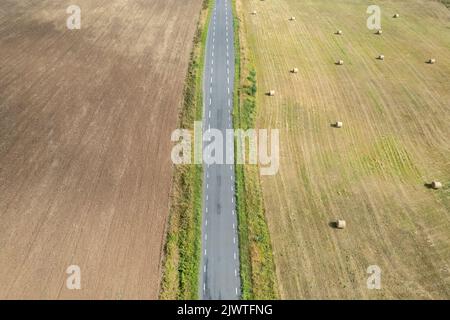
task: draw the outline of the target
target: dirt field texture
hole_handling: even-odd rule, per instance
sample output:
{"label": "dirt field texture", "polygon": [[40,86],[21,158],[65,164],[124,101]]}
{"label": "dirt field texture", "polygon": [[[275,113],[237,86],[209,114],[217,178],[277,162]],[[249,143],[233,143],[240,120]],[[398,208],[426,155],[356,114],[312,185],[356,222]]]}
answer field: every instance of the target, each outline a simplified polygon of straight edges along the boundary
{"label": "dirt field texture", "polygon": [[[25,298],[145,299],[157,298],[161,273],[161,256],[169,204],[169,194],[172,175],[170,134],[176,126],[187,67],[201,1],[166,0],[150,1],[112,0],[76,1],[81,8],[81,30],[67,30],[66,25],[68,1],[19,1],[5,0],[0,2],[0,299]],[[81,269],[81,290],[67,290],[66,285],[66,267],[77,264]]]}
{"label": "dirt field texture", "polygon": [[[450,11],[438,1],[378,1],[382,14],[382,36],[366,27],[368,1],[311,1],[281,0],[275,1],[241,0],[240,12],[249,49],[255,61],[258,87],[257,102],[259,128],[280,128],[280,172],[275,176],[261,178],[267,217],[273,245],[281,298],[342,298],[346,299],[405,298],[434,299],[450,298]],[[367,267],[377,265],[382,269],[381,290],[367,290]],[[338,218],[346,220],[347,228],[343,230],[334,229],[331,223]],[[442,181],[442,190],[428,189],[425,184],[434,180]],[[343,128],[332,128],[331,123],[342,120]],[[273,98],[264,94],[270,90],[277,91]],[[432,65],[425,62],[434,57],[438,62]],[[294,66],[300,70],[297,74],[289,73]],[[343,66],[334,64],[339,59],[345,60]],[[385,55],[385,61],[375,59],[381,54]],[[394,13],[399,13],[401,18],[393,19]],[[343,31],[342,35],[333,34],[339,29]]]}

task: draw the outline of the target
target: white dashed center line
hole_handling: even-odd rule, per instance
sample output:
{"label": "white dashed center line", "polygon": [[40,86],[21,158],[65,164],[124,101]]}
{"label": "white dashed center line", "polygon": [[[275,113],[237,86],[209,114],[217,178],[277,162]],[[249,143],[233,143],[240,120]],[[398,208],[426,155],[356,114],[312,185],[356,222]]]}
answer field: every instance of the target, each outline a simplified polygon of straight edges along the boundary
{"label": "white dashed center line", "polygon": [[[214,9],[212,23],[213,21],[212,32],[207,40],[212,42],[211,49],[212,47],[211,56],[205,55],[210,61],[209,65],[210,73],[209,97],[205,97],[205,100],[209,98],[209,104],[207,107],[207,118],[205,118],[205,127],[207,123],[208,130],[211,130],[212,108],[212,96],[214,90],[215,95],[224,95],[225,91],[219,90],[213,89],[214,79],[222,82],[224,69],[226,69],[226,78],[227,82],[226,89],[228,107],[224,111],[221,106],[217,104],[217,111],[214,116],[225,116],[228,112],[228,121],[224,118],[219,118],[219,123],[214,125],[219,125],[218,130],[227,128],[232,128],[231,107],[232,107],[231,98],[233,91],[231,90],[232,84],[230,86],[230,75],[231,55],[229,50],[234,50],[229,48],[229,44],[233,38],[232,29],[229,33],[228,22],[228,12],[227,0],[225,1],[225,18],[222,11],[224,7],[218,6]],[[205,216],[204,221],[204,248],[205,262],[208,256],[206,246],[215,243],[215,236],[214,232],[217,223],[215,214],[210,220],[209,217]],[[206,164],[207,169],[205,183],[206,187],[205,196],[206,201],[204,207],[205,214],[214,214],[214,209],[217,201],[213,196],[211,204],[209,201],[209,183],[210,174],[209,169],[210,165]],[[211,275],[210,265],[204,263],[203,270],[204,275],[203,286],[204,296],[206,293],[206,284],[207,270],[210,277],[214,272]],[[227,242],[231,240],[231,236],[234,245],[236,245],[238,240],[235,221],[232,225],[233,231],[228,238]],[[229,188],[231,192],[231,203],[233,203],[231,211],[232,215],[235,216],[234,197],[234,185],[232,182]],[[218,45],[220,50],[216,55],[215,49],[216,23],[218,26]],[[233,286],[235,286],[235,294],[239,299],[239,279],[235,284],[236,285],[231,284],[231,296]],[[227,272],[234,272],[235,277],[239,278],[238,267],[238,262],[234,262],[236,266]],[[227,257],[233,251],[233,258],[235,261],[238,259],[237,252],[238,249],[231,248],[231,250],[227,252]],[[208,252],[212,252],[209,257],[211,259],[216,257],[214,245]],[[233,165],[230,165],[231,175],[229,179],[234,180],[234,175]],[[229,152],[228,149],[233,153],[234,145],[229,145],[226,152]],[[223,54],[223,46],[226,46],[226,58]],[[213,183],[211,190],[215,192],[216,189]],[[223,24],[225,21],[225,35],[223,32]],[[214,65],[217,67],[214,78]],[[211,236],[208,244],[208,232]],[[216,14],[217,8],[219,9],[219,15]],[[216,108],[216,97],[214,96],[215,106]],[[237,218],[227,218],[233,221]],[[220,89],[223,85],[219,81]],[[208,75],[208,71],[206,71],[204,75]],[[208,228],[208,220],[211,222]],[[208,285],[208,291],[210,291],[210,285]],[[225,36],[225,43],[222,41]],[[205,92],[207,92],[207,87],[205,87]],[[222,180],[226,180],[224,175]],[[231,11],[229,16],[232,16]],[[229,225],[224,224],[229,228]],[[216,281],[211,280],[212,283]],[[221,97],[222,99],[226,97]]]}

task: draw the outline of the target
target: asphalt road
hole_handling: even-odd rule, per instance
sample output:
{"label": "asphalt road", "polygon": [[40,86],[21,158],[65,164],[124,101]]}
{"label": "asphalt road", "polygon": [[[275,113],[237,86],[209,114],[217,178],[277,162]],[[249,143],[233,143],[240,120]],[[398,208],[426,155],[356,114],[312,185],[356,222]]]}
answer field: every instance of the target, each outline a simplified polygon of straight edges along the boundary
{"label": "asphalt road", "polygon": [[[239,258],[237,228],[237,219],[235,209],[235,177],[233,164],[204,164],[203,204],[202,237],[202,257],[200,274],[200,298],[205,299],[240,299],[240,292]],[[204,130],[213,129],[219,129],[225,138],[225,129],[232,129],[233,92],[234,76],[234,46],[233,21],[231,0],[217,0],[210,22],[206,48],[204,76],[204,118],[203,122]],[[229,144],[224,143],[224,161],[228,152],[234,149],[233,141]]]}

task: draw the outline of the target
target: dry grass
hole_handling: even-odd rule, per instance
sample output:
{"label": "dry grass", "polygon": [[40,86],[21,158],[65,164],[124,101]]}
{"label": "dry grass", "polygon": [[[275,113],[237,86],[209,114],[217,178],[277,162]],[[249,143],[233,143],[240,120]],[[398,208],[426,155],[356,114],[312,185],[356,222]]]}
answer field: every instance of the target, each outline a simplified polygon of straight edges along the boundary
{"label": "dry grass", "polygon": [[[281,0],[271,1],[243,0],[243,12],[258,11],[258,16],[243,15],[248,45],[254,52],[258,77],[258,127],[281,128],[281,164],[278,176],[262,178],[266,212],[272,239],[281,296],[287,298],[450,298],[450,292],[450,130],[450,13],[441,3],[430,1],[381,1],[383,16],[383,37],[378,37],[365,27],[367,2],[354,0],[342,2]],[[375,263],[383,270],[382,290],[368,290],[366,286],[366,268]],[[423,184],[433,180],[444,181],[444,189],[437,191],[429,190]],[[328,224],[339,217],[347,221],[346,230],[334,230]],[[337,119],[345,123],[341,130],[329,126]],[[299,67],[299,74],[293,75],[285,71],[294,65]],[[265,97],[264,92],[273,88],[278,94],[274,97]],[[429,65],[424,62],[432,56],[437,58],[437,64]],[[338,57],[346,61],[345,65],[337,67],[334,63]],[[375,59],[381,51],[387,58],[383,63]],[[285,19],[292,14],[298,19],[293,23]],[[343,30],[343,36],[333,35],[337,28]],[[401,19],[391,19],[395,12],[401,13]]]}

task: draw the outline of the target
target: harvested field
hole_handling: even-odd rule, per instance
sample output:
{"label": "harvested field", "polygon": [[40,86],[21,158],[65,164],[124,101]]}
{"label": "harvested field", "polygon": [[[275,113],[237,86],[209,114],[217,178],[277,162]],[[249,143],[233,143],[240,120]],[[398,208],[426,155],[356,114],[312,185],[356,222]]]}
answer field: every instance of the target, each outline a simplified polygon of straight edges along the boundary
{"label": "harvested field", "polygon": [[[45,0],[39,1],[21,1],[3,0],[0,4],[0,299],[42,298],[47,299],[157,299],[160,284],[162,248],[169,205],[169,194],[172,175],[170,156],[170,133],[175,129],[190,52],[202,0],[189,1],[177,0],[137,1],[119,0],[78,0],[82,19],[81,30],[67,30],[66,25],[68,1]],[[81,290],[67,290],[66,285],[66,267],[77,264],[81,269]]]}
{"label": "harvested field", "polygon": [[[438,1],[413,0],[381,1],[383,37],[366,28],[368,2],[356,0],[339,2],[283,0],[276,1],[242,0],[241,18],[245,27],[248,46],[255,59],[258,88],[257,103],[259,128],[280,128],[280,172],[274,177],[262,177],[263,196],[273,247],[281,298],[358,299],[399,298],[450,299],[450,11]],[[367,267],[377,265],[382,269],[381,290],[368,290],[367,285]],[[443,189],[433,190],[424,185],[434,180],[443,182]],[[339,230],[332,227],[336,219],[346,220],[346,229]],[[331,126],[338,119],[345,124],[340,130]],[[299,72],[294,76],[285,71],[297,65]],[[336,58],[345,60],[344,66],[335,66]],[[387,57],[383,63],[375,58],[381,53]],[[276,90],[274,98],[265,95],[268,90]],[[425,63],[431,57],[436,58],[436,65]],[[288,16],[296,16],[296,22],[286,21]],[[257,17],[245,14],[257,10]],[[342,35],[335,35],[336,30],[344,30]],[[402,18],[394,19],[394,13],[399,13]]]}

